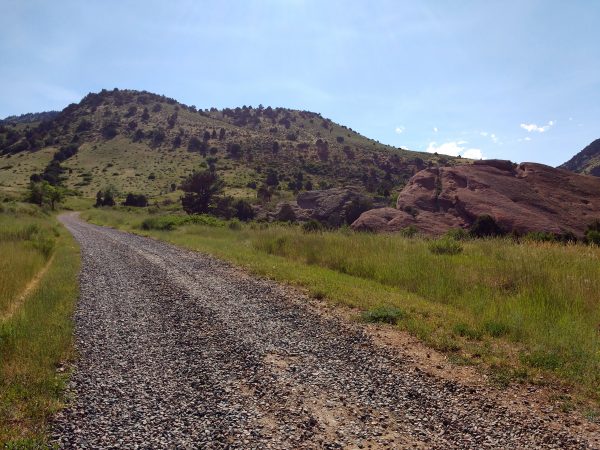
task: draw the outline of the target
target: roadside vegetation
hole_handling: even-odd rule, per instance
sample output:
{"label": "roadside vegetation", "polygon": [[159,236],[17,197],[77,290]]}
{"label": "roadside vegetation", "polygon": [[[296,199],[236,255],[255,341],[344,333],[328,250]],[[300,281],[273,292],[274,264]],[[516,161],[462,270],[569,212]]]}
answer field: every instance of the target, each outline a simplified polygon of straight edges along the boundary
{"label": "roadside vegetation", "polygon": [[503,238],[471,239],[463,233],[452,233],[438,240],[421,238],[413,234],[377,235],[353,232],[347,229],[324,231],[318,227],[219,220],[208,216],[161,215],[158,211],[104,208],[85,212],[83,216],[90,221],[148,235],[223,258],[246,267],[255,273],[304,287],[316,298],[326,298],[331,302],[359,309],[358,318],[366,321],[391,323],[413,334],[429,345],[448,354],[454,362],[481,365],[497,381],[504,384],[520,380],[543,383],[552,382],[574,387],[575,391],[598,402],[600,397],[600,249],[593,244],[551,241],[530,237],[518,240]]}
{"label": "roadside vegetation", "polygon": [[67,231],[58,224],[55,217],[36,206],[14,202],[0,203],[0,447],[15,448],[37,448],[45,445],[45,433],[49,418],[61,405],[61,396],[68,371],[59,371],[72,356],[72,328],[71,317],[78,290],[77,277],[79,266],[78,248]]}

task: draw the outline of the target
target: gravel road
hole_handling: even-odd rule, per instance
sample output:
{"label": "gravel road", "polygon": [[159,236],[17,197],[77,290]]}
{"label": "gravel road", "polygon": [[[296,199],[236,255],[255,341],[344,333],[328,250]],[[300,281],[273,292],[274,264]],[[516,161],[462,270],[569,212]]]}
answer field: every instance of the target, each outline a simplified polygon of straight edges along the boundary
{"label": "gravel road", "polygon": [[416,368],[400,353],[374,343],[361,326],[317,313],[292,289],[246,275],[242,271],[213,258],[150,239],[85,223],[72,214],[60,218],[82,246],[81,295],[76,312],[76,346],[80,355],[70,384],[70,405],[57,416],[53,426],[53,442],[64,448],[292,448],[591,448],[597,444],[553,422],[552,418],[510,409],[476,388],[439,378]]}

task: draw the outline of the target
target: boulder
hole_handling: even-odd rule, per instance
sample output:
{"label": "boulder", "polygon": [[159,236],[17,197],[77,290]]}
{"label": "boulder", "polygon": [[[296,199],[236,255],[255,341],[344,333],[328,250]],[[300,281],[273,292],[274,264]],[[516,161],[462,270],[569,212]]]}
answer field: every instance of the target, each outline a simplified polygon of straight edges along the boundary
{"label": "boulder", "polygon": [[425,234],[439,235],[451,228],[469,228],[479,215],[490,214],[506,232],[525,233],[535,231],[558,233],[571,232],[582,238],[588,224],[600,216],[600,180],[595,177],[583,175],[534,163],[513,164],[509,161],[489,160],[461,166],[427,168],[414,175],[398,197],[396,209],[384,208],[365,212],[351,226],[356,229],[367,229],[371,231],[396,231],[412,224]]}

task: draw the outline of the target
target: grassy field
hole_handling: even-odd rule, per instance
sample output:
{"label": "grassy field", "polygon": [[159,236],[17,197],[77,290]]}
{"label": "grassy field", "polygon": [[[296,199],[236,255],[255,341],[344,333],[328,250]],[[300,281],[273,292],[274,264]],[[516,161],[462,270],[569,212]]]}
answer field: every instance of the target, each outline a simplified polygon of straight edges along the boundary
{"label": "grassy field", "polygon": [[58,367],[72,356],[72,329],[71,316],[78,290],[77,277],[79,266],[78,248],[67,231],[60,227],[55,218],[30,205],[3,204],[0,213],[0,317],[0,447],[17,448],[33,448],[44,444],[47,422],[50,416],[61,404],[61,393],[67,374],[56,371]]}
{"label": "grassy field", "polygon": [[[171,231],[139,230],[148,213],[102,209],[85,212],[84,216],[93,222],[143,233],[183,246],[209,253],[247,267],[253,272],[307,288],[311,295],[372,313],[369,317],[378,317],[385,308],[394,308],[394,322],[435,348],[447,352],[455,362],[479,364],[488,369],[496,380],[504,383],[521,379],[538,382],[558,381],[599,402],[600,398],[600,251],[597,247],[528,242],[522,243],[499,239],[467,241],[456,244],[463,250],[456,254],[437,254],[431,250],[431,242],[420,238],[404,238],[397,235],[375,235],[341,231],[318,233],[303,233],[299,227],[282,225],[238,224],[232,226],[217,222],[211,226],[200,224],[184,224]],[[170,220],[164,219],[153,222],[160,224]]]}

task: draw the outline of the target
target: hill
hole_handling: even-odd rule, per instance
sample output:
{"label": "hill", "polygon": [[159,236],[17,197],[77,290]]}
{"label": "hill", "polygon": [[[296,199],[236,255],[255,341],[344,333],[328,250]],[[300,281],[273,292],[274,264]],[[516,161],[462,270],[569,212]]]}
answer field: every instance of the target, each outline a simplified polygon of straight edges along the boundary
{"label": "hill", "polygon": [[171,191],[188,173],[203,167],[213,167],[225,180],[230,194],[249,198],[256,197],[255,188],[268,178],[277,185],[280,193],[348,185],[353,185],[373,195],[387,196],[402,188],[413,174],[429,165],[450,164],[460,160],[386,146],[365,137],[316,113],[282,108],[244,106],[233,109],[200,109],[182,104],[173,99],[143,91],[113,89],[89,94],[77,104],[71,104],[57,115],[36,124],[13,123],[0,125],[0,186],[23,189],[27,186],[32,174],[58,179],[66,186],[78,190],[85,196],[93,196],[99,189],[112,185],[122,192],[134,192],[155,195]]}
{"label": "hill", "polygon": [[568,161],[559,166],[561,168],[573,171],[578,173],[587,174],[600,177],[600,139],[597,139],[587,146]]}
{"label": "hill", "polygon": [[0,124],[36,124],[43,121],[47,121],[51,120],[57,116],[61,112],[57,111],[47,111],[43,112],[33,113],[28,113],[17,116],[15,115],[9,116],[4,119],[0,120]]}

